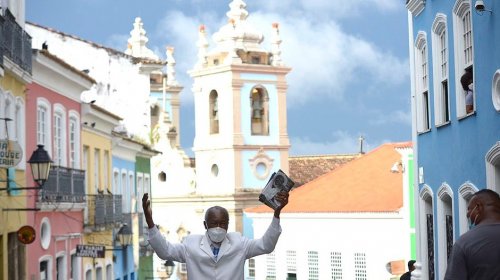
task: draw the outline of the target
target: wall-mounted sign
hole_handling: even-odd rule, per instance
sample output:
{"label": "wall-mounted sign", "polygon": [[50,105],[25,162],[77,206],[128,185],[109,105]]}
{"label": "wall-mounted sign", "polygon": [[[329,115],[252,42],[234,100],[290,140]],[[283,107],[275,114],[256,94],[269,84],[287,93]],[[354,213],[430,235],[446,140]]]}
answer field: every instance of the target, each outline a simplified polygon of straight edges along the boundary
{"label": "wall-mounted sign", "polygon": [[22,226],[17,232],[17,237],[19,241],[23,244],[32,244],[36,237],[35,229],[32,227],[28,225],[24,225],[26,226]]}
{"label": "wall-mounted sign", "polygon": [[85,257],[100,258],[104,258],[105,256],[105,246],[99,245],[77,245],[76,250],[76,255],[79,257]]}
{"label": "wall-mounted sign", "polygon": [[0,140],[0,167],[12,167],[18,165],[22,158],[23,154],[23,152],[21,146],[15,141],[7,140],[3,139],[5,140]]}

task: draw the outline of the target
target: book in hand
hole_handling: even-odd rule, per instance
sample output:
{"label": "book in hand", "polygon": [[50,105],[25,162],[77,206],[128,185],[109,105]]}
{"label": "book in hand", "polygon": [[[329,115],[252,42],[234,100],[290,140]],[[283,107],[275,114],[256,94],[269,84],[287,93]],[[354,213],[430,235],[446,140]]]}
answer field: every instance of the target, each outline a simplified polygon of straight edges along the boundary
{"label": "book in hand", "polygon": [[272,174],[268,182],[264,188],[259,196],[259,201],[263,203],[271,208],[275,210],[281,205],[275,198],[276,194],[281,191],[289,192],[295,184],[282,170],[278,170],[278,171]]}

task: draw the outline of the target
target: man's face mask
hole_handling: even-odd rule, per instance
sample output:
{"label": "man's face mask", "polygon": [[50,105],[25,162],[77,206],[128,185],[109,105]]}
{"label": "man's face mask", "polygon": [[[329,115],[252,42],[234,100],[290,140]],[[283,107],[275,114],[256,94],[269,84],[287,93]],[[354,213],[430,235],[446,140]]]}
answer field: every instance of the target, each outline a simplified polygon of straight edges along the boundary
{"label": "man's face mask", "polygon": [[470,213],[468,220],[468,224],[469,230],[473,229],[476,225],[476,222],[478,215],[475,215],[473,222],[471,218],[472,214],[477,207],[479,205],[476,205]]}
{"label": "man's face mask", "polygon": [[227,233],[226,230],[220,227],[213,227],[215,228],[211,228],[207,229],[207,232],[208,236],[212,242],[219,243],[223,241]]}

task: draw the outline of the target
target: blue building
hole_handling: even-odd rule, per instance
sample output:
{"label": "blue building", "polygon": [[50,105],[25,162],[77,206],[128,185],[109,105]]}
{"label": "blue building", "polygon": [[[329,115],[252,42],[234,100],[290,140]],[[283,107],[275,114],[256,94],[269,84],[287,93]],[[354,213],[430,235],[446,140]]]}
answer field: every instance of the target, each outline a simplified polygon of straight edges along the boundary
{"label": "blue building", "polygon": [[[418,279],[443,279],[446,269],[447,261],[454,241],[468,229],[466,216],[467,204],[473,192],[486,188],[500,192],[500,51],[496,48],[500,43],[500,2],[495,0],[478,1],[474,0],[408,0],[409,42],[412,91],[413,140],[415,144],[416,171],[416,187],[417,241],[417,271],[412,275]],[[465,73],[472,77],[472,84],[466,83],[462,85],[461,80]]]}

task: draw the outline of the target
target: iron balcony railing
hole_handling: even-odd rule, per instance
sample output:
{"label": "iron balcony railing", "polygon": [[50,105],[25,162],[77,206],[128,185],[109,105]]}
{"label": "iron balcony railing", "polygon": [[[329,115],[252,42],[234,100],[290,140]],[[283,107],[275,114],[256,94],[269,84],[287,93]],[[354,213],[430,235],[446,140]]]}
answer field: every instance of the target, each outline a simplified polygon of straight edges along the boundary
{"label": "iron balcony railing", "polygon": [[49,175],[47,182],[44,184],[42,189],[39,193],[39,201],[43,203],[60,202],[83,203],[85,202],[85,171],[58,166],[52,166]]}
{"label": "iron balcony railing", "polygon": [[117,223],[123,223],[122,208],[122,195],[99,194],[97,195],[87,195],[87,200],[86,223],[86,227],[97,229],[113,225]]}
{"label": "iron balcony railing", "polygon": [[32,49],[31,36],[16,22],[15,18],[7,8],[3,17],[2,29],[2,33],[0,39],[1,48],[3,53],[2,60],[4,55],[25,71],[31,74],[32,72],[32,54],[31,47]]}

